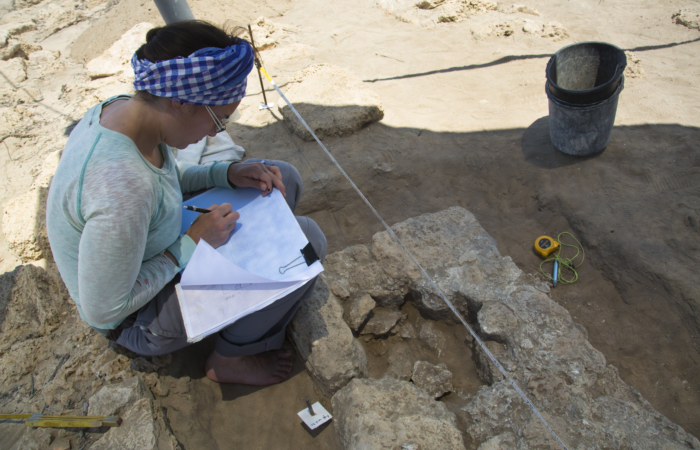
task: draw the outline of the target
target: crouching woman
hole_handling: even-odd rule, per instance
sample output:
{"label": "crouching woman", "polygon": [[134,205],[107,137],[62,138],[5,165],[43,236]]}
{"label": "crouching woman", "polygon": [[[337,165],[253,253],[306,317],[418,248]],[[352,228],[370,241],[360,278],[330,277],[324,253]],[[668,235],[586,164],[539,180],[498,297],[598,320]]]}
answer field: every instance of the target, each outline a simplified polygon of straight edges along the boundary
{"label": "crouching woman", "polygon": [[[188,345],[174,286],[201,238],[215,248],[227,241],[240,215],[228,204],[210,205],[210,213],[202,214],[184,234],[180,234],[183,194],[213,187],[254,187],[266,195],[279,188],[293,212],[301,195],[301,179],[295,167],[281,161],[234,163],[216,163],[206,166],[177,164],[170,147],[181,148],[224,130],[224,122],[234,113],[245,94],[247,76],[253,68],[253,51],[249,43],[205,22],[187,21],[149,30],[145,43],[133,56],[136,95],[115,96],[91,108],[72,131],[51,184],[47,205],[48,236],[56,264],[82,319],[98,332],[140,355],[152,356],[173,352]],[[243,318],[218,333],[214,350],[204,366],[208,377],[219,382],[265,385],[281,382],[290,375],[294,355],[281,349],[286,327],[302,301],[311,296],[316,280],[259,311]],[[313,220],[297,216],[299,224],[322,261],[325,256],[327,240]]]}

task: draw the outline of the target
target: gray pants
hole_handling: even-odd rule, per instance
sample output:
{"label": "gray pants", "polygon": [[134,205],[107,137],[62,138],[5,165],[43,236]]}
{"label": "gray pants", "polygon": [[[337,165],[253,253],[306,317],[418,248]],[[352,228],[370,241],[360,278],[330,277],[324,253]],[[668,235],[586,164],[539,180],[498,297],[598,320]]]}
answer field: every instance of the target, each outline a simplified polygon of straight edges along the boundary
{"label": "gray pants", "polygon": [[[140,355],[153,356],[171,353],[188,345],[183,321],[174,286],[179,282],[179,274],[169,283],[146,305],[120,325],[121,331],[116,340],[117,343]],[[299,289],[280,299],[263,309],[242,318],[218,333],[215,349],[221,355],[227,357],[251,355],[280,348],[285,338],[285,329],[303,300],[311,297],[315,284],[315,278]],[[280,168],[287,195],[286,200],[291,210],[295,210],[301,195],[302,187],[301,177],[295,167],[285,162],[265,160],[265,164],[276,166]],[[304,217],[297,217],[297,221],[322,262],[326,254],[326,238],[316,223],[311,219]]]}

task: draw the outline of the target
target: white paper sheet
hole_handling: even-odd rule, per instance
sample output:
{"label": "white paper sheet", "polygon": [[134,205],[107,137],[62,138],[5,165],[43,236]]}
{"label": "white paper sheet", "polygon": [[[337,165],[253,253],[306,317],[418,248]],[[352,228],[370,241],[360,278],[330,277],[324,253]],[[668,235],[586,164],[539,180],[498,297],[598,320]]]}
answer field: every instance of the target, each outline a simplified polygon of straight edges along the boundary
{"label": "white paper sheet", "polygon": [[[239,188],[234,190],[225,188],[214,188],[182,204],[207,208],[213,204],[229,203],[241,215],[232,234],[225,244],[214,250],[211,246],[200,243],[183,274],[181,284],[188,285],[236,284],[276,281],[300,281],[312,278],[324,270],[319,262],[310,265],[302,264],[280,273],[280,267],[287,265],[301,256],[301,250],[309,243],[278,189],[264,198],[259,190],[250,188]],[[195,212],[183,210],[182,233],[186,231],[199,214]],[[303,257],[291,265],[303,262]],[[250,277],[245,271],[258,277]],[[224,258],[218,258],[214,253],[217,253]]]}
{"label": "white paper sheet", "polygon": [[180,305],[189,342],[194,343],[213,333],[217,332],[245,316],[266,307],[274,302],[304,285],[307,281],[282,283],[276,282],[265,284],[243,284],[204,286],[188,286],[176,285],[176,291]]}
{"label": "white paper sheet", "polygon": [[[233,323],[240,318],[259,310],[299,288],[324,270],[319,260],[309,266],[305,263],[300,250],[309,244],[306,238],[280,192],[276,189],[268,197],[262,197],[259,190],[215,188],[184,203],[190,205],[206,208],[214,204],[230,203],[241,216],[229,240],[217,250],[201,239],[176,288],[189,342],[195,342]],[[186,231],[199,214],[183,210],[182,232]],[[287,265],[292,266],[302,264],[280,273],[280,267]]]}

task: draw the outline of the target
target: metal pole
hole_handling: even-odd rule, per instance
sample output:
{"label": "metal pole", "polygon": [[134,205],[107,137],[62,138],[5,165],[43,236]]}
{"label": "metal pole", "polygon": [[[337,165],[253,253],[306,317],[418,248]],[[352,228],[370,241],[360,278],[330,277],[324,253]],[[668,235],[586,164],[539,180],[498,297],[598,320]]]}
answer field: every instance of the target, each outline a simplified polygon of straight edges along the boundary
{"label": "metal pole", "polygon": [[255,64],[258,69],[258,73],[265,107],[267,107],[267,102],[264,85],[263,83],[262,76],[260,72],[261,63],[258,57],[257,51],[255,46],[252,29],[250,24],[248,24],[248,28],[252,46],[254,51]]}
{"label": "metal pole", "polygon": [[176,22],[190,20],[194,20],[195,18],[186,0],[154,0],[155,3],[160,13],[166,24],[170,24]]}

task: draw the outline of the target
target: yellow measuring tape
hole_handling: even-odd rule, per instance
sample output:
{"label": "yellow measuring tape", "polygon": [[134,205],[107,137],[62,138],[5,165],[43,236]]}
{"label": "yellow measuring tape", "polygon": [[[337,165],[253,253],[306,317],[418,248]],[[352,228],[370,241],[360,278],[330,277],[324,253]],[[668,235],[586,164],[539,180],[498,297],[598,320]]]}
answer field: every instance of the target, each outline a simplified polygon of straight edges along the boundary
{"label": "yellow measuring tape", "polygon": [[0,414],[0,420],[25,420],[26,425],[32,427],[64,427],[68,428],[72,427],[89,428],[106,426],[111,427],[118,427],[122,422],[122,418],[115,416],[70,416],[54,415],[32,414]]}
{"label": "yellow measuring tape", "polygon": [[[558,249],[552,257],[548,258],[541,262],[540,269],[543,275],[553,283],[555,287],[558,281],[565,284],[571,284],[577,281],[578,275],[576,270],[584,261],[585,253],[581,244],[570,232],[562,232],[557,236],[555,245],[550,246]],[[570,258],[565,258],[560,255],[564,247],[571,247],[576,249],[576,254]],[[555,272],[551,276],[543,270],[543,265],[549,262],[555,263]],[[577,245],[567,244],[561,242],[561,236],[566,234],[575,240]],[[567,279],[562,276],[562,268],[569,270],[573,275],[571,278]],[[579,257],[579,253],[581,257],[580,263],[575,264],[574,260]]]}

